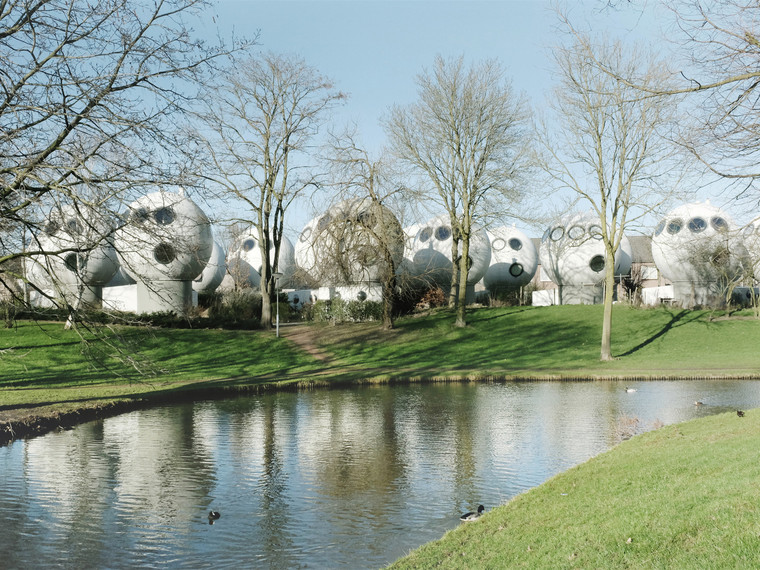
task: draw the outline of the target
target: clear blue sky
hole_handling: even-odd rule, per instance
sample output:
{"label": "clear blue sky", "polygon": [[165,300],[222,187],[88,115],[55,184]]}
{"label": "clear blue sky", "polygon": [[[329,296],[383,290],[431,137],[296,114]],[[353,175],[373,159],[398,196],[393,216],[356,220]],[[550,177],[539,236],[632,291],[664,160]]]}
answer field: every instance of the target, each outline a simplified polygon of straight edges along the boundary
{"label": "clear blue sky", "polygon": [[[214,9],[214,21],[207,22],[209,33],[215,25],[224,36],[234,30],[237,36],[253,36],[258,30],[261,50],[297,54],[334,81],[337,88],[349,94],[348,102],[333,118],[338,127],[352,120],[357,123],[365,146],[376,152],[386,141],[379,120],[391,105],[412,103],[416,98],[415,76],[432,63],[436,55],[463,56],[471,61],[487,58],[499,58],[512,79],[514,90],[525,93],[534,108],[540,109],[552,86],[551,64],[548,49],[561,40],[556,15],[549,0],[513,0],[433,1],[425,0],[391,1],[387,0],[291,1],[220,0]],[[659,38],[653,15],[654,2],[620,2],[621,7],[615,10],[605,9],[605,0],[579,0],[567,3],[576,26],[620,37]],[[309,216],[299,215],[297,219],[305,223]]]}

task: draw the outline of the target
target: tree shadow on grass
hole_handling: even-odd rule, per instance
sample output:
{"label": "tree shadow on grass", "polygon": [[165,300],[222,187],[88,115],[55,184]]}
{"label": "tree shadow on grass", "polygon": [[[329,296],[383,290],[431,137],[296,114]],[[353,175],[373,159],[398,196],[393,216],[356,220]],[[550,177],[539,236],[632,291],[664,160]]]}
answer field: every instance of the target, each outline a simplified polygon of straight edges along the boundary
{"label": "tree shadow on grass", "polygon": [[[671,319],[657,332],[640,343],[618,356],[622,357],[629,356],[639,351],[648,346],[658,339],[661,338],[676,326],[680,326],[697,319],[699,317],[691,311],[683,310],[671,315]],[[687,315],[691,315],[691,319],[685,320],[684,319]]]}

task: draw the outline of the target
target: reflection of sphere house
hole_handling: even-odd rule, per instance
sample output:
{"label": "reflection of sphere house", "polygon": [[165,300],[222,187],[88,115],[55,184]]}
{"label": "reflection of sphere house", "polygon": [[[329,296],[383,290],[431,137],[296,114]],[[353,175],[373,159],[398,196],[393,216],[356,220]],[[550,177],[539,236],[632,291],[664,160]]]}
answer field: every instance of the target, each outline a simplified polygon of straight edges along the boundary
{"label": "reflection of sphere house", "polygon": [[654,262],[664,277],[672,282],[674,301],[685,306],[722,304],[726,285],[739,277],[744,248],[740,244],[737,228],[727,214],[720,209],[707,203],[694,203],[680,206],[669,213],[658,225],[652,239],[652,254]]}
{"label": "reflection of sphere house", "polygon": [[94,212],[79,211],[71,207],[64,207],[56,211],[51,212],[42,234],[37,238],[37,246],[40,251],[61,253],[45,255],[43,259],[37,259],[28,265],[27,270],[28,276],[33,283],[42,289],[52,288],[52,296],[62,296],[71,303],[80,302],[97,305],[101,302],[102,286],[108,283],[120,267],[114,247],[109,242],[112,229],[108,223]]}
{"label": "reflection of sphere house", "polygon": [[404,236],[401,226],[393,213],[385,207],[368,200],[345,200],[310,221],[304,228],[295,247],[295,256],[297,265],[319,283],[326,285],[343,285],[381,282],[385,268],[383,251],[387,246],[396,267],[402,262],[404,247]]}
{"label": "reflection of sphere house", "polygon": [[[262,259],[258,231],[255,227],[251,227],[236,238],[230,250],[229,257],[229,270],[238,284],[246,284],[251,287],[259,287],[262,268]],[[283,274],[283,280],[293,276],[295,268],[295,252],[293,244],[284,234],[281,240],[277,271]],[[270,239],[269,255],[270,263],[274,264],[274,244]]]}
{"label": "reflection of sphere house", "polygon": [[205,294],[213,293],[221,283],[225,275],[226,271],[225,253],[221,245],[214,241],[211,255],[205,267],[199,276],[193,281],[192,286],[193,290]]}
{"label": "reflection of sphere house", "polygon": [[173,311],[183,315],[192,301],[192,282],[204,269],[212,253],[213,241],[209,220],[199,207],[191,200],[180,194],[157,192],[142,197],[130,204],[126,222],[116,233],[116,244],[120,260],[126,271],[137,280],[137,310],[142,313],[147,312]]}
{"label": "reflection of sphere house", "polygon": [[[592,304],[602,301],[602,286],[605,275],[606,255],[598,218],[591,213],[569,215],[548,228],[542,238],[540,248],[540,258],[542,266],[552,281],[559,287],[560,304]],[[632,249],[628,238],[624,235],[615,257],[615,275],[624,275],[630,272],[632,260]]]}
{"label": "reflection of sphere house", "polygon": [[483,279],[485,287],[490,291],[522,287],[530,282],[535,274],[538,263],[538,254],[533,243],[525,233],[513,227],[500,227],[488,232],[488,236],[491,244],[491,263]]}

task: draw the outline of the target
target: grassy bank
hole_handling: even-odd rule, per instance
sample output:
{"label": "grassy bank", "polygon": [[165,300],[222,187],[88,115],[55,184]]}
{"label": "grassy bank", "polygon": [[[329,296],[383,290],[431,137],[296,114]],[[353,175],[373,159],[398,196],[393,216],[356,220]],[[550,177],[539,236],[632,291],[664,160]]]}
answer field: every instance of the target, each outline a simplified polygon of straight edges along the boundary
{"label": "grassy bank", "polygon": [[486,514],[477,522],[464,524],[433,543],[427,544],[393,565],[394,569],[446,567],[456,568],[756,568],[760,562],[760,473],[757,452],[760,442],[760,413],[749,412],[741,419],[735,413],[718,415],[670,426],[636,437],[558,476]]}

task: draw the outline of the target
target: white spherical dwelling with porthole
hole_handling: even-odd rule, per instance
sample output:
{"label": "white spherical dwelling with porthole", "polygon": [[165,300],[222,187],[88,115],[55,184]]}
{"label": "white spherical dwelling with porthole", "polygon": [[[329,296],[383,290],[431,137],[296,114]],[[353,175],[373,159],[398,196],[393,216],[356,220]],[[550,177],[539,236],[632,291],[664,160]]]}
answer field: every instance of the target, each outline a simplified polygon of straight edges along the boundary
{"label": "white spherical dwelling with porthole", "polygon": [[124,218],[124,224],[115,232],[115,245],[123,268],[136,282],[135,298],[128,302],[124,308],[140,313],[173,312],[179,315],[186,315],[188,308],[198,302],[193,294],[192,283],[204,270],[214,249],[211,225],[205,213],[191,200],[182,194],[159,191],[145,195],[130,204]]}
{"label": "white spherical dwelling with porthole", "polygon": [[[543,270],[557,287],[556,304],[595,304],[603,302],[603,284],[607,259],[598,218],[591,212],[568,215],[549,227],[542,236],[539,252],[540,263]],[[632,249],[628,238],[624,235],[614,260],[616,277],[630,273],[632,262]]]}
{"label": "white spherical dwelling with porthole", "polygon": [[380,301],[382,297],[382,281],[386,270],[385,251],[386,247],[396,269],[402,264],[404,252],[404,232],[395,215],[386,207],[367,199],[352,199],[335,204],[325,212],[309,221],[303,229],[295,246],[296,265],[311,279],[320,285],[319,291],[311,296],[320,300],[329,300],[337,297],[347,300],[367,300]]}
{"label": "white spherical dwelling with porthole", "polygon": [[119,269],[119,261],[111,239],[112,226],[103,214],[84,207],[65,206],[51,211],[42,233],[33,238],[31,248],[44,253],[30,258],[25,267],[27,280],[35,287],[30,292],[30,302],[37,306],[52,306],[61,301],[76,307],[81,306],[100,307],[102,303],[102,290]]}
{"label": "white spherical dwelling with porthole", "polygon": [[[411,248],[411,260],[414,273],[419,277],[428,281],[430,285],[438,286],[448,293],[453,274],[452,251],[453,236],[449,214],[442,214],[420,225]],[[484,228],[474,227],[469,242],[467,289],[466,302],[471,303],[475,298],[475,286],[484,276],[488,270],[491,260],[491,249],[488,235]],[[461,241],[459,247],[461,252]]]}
{"label": "white spherical dwelling with porthole", "polygon": [[523,232],[515,227],[503,226],[487,231],[491,247],[491,259],[490,264],[483,278],[483,283],[486,289],[493,295],[503,291],[511,291],[518,290],[529,283],[535,275],[538,265],[538,253],[531,239]]}
{"label": "white spherical dwelling with porthole", "polygon": [[727,213],[708,202],[683,204],[670,212],[660,221],[652,238],[652,257],[660,273],[672,283],[672,302],[685,307],[692,307],[697,305],[720,306],[725,303],[729,286],[741,277],[743,265],[746,261],[747,255],[739,229]]}
{"label": "white spherical dwelling with porthole", "polygon": [[211,254],[207,263],[200,275],[193,280],[192,287],[195,292],[203,294],[211,294],[220,286],[227,272],[226,256],[223,248],[219,243],[214,240]]}
{"label": "white spherical dwelling with porthole", "polygon": [[[237,286],[260,288],[263,261],[260,244],[260,237],[257,229],[252,226],[235,238],[231,246],[227,258],[228,272]],[[295,260],[295,248],[290,239],[283,235],[281,240],[278,261],[278,272],[282,274],[280,281],[281,286],[292,277],[296,269]],[[274,263],[275,244],[270,239],[268,250],[270,264]]]}

